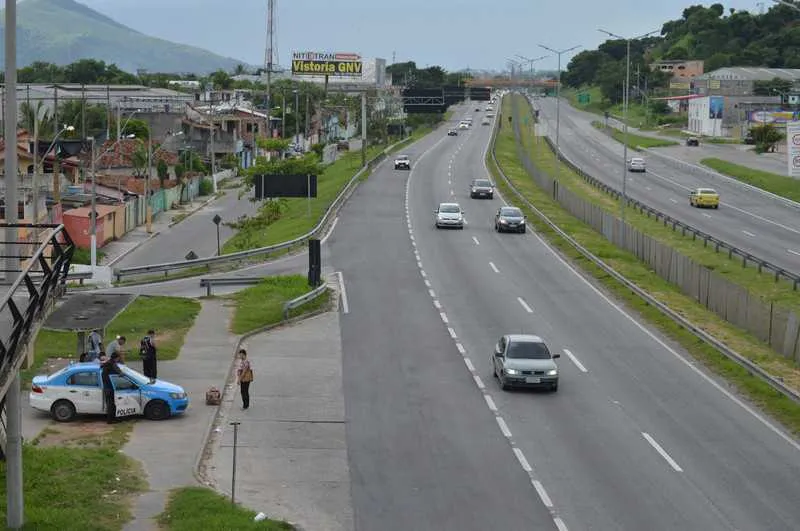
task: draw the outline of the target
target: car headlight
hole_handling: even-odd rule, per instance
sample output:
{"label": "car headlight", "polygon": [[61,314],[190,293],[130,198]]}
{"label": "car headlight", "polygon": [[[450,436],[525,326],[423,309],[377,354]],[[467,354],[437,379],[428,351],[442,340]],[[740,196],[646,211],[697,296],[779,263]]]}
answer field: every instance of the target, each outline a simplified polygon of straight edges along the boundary
{"label": "car headlight", "polygon": [[184,392],[180,392],[182,393],[171,393],[169,394],[170,398],[175,399],[182,399],[186,398],[186,393]]}
{"label": "car headlight", "polygon": [[476,188],[472,188],[472,192],[475,193],[479,190]]}
{"label": "car headlight", "polygon": [[557,376],[558,374],[558,370],[556,369],[552,369],[547,372],[547,376]]}
{"label": "car headlight", "polygon": [[513,375],[519,375],[520,373],[520,371],[515,369],[504,369],[504,371],[506,374]]}
{"label": "car headlight", "polygon": [[508,222],[507,220],[503,219],[501,219],[500,222],[502,224],[507,224]]}

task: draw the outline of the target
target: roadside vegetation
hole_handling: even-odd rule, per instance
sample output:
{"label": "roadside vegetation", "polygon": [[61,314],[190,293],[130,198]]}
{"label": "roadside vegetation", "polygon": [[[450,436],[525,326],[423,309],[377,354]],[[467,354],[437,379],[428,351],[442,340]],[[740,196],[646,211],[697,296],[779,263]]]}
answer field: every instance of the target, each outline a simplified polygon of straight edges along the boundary
{"label": "roadside vegetation", "polygon": [[[25,502],[25,529],[34,530],[46,529],[59,530],[121,530],[132,517],[131,506],[134,495],[147,489],[143,471],[136,461],[126,456],[121,450],[127,440],[133,424],[129,422],[113,425],[87,420],[47,428],[34,440],[23,447],[23,475]],[[6,485],[6,462],[0,462],[0,481]],[[0,514],[6,514],[6,495],[0,497]]]}
{"label": "roadside vegetation", "polygon": [[[637,135],[629,131],[627,135],[627,143],[628,147],[639,152],[639,147],[646,148],[665,147],[678,145],[678,142],[672,140],[655,138],[650,136]],[[609,126],[607,130],[604,124],[598,121],[593,121],[592,126],[599,130],[606,132],[610,132],[610,136],[622,144],[626,144],[626,136],[622,130]]]}
{"label": "roadside vegetation", "polygon": [[[780,356],[754,337],[731,325],[680,292],[677,287],[662,279],[633,255],[614,246],[591,228],[572,216],[536,185],[519,160],[513,130],[502,127],[497,133],[496,148],[498,162],[504,173],[521,193],[553,222],[591,252],[602,259],[617,271],[665,304],[676,310],[735,350],[784,380],[789,385],[800,388],[800,371],[795,363]],[[800,406],[776,391],[744,369],[698,339],[632,293],[584,258],[522,203],[505,183],[489,152],[486,161],[506,199],[524,210],[538,233],[547,239],[575,264],[594,277],[619,299],[666,335],[679,343],[697,359],[716,373],[726,378],[750,399],[786,425],[795,434],[800,433]],[[715,253],[701,254],[702,246],[665,228],[660,233],[656,228],[661,226],[630,208],[627,218],[634,226],[675,247],[698,261],[708,260],[716,265],[705,264],[722,274],[736,275],[740,280],[757,272],[723,262],[727,257]],[[561,184],[607,208],[619,209],[619,204],[598,190],[583,184],[582,179],[562,166]],[[537,145],[530,131],[523,130],[526,149],[533,150],[533,158],[539,169],[555,176],[555,157],[542,140]],[[766,295],[784,302],[792,301],[797,309],[797,294],[783,283],[774,284],[770,281],[764,285]],[[503,100],[503,113],[510,116],[512,111],[510,97]],[[751,290],[761,285],[758,277],[750,277]],[[520,105],[526,114],[527,107]]]}
{"label": "roadside vegetation", "polygon": [[270,531],[290,531],[296,529],[289,523],[267,519],[255,523],[256,512],[245,508],[239,505],[233,505],[229,499],[206,487],[186,487],[172,491],[165,510],[157,519],[162,529],[169,531],[196,531],[201,529],[205,531],[251,530]]}
{"label": "roadside vegetation", "polygon": [[751,168],[733,163],[717,158],[707,158],[700,160],[701,164],[721,173],[743,182],[788,199],[800,202],[800,182],[794,178],[774,173]]}
{"label": "roadside vegetation", "polygon": [[[235,301],[234,315],[231,324],[231,331],[236,334],[244,334],[271,325],[279,323],[283,320],[283,307],[285,303],[309,292],[313,289],[308,284],[307,278],[301,275],[267,277],[261,283],[233,294],[229,297]],[[328,291],[317,298],[290,312],[289,318],[311,313],[328,306],[330,300],[330,292]]]}

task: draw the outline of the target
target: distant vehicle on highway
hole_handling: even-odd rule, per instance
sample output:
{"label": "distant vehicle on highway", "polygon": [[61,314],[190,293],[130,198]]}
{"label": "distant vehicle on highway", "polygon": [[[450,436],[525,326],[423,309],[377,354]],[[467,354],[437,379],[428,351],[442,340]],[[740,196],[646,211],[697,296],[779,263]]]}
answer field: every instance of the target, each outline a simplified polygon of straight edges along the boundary
{"label": "distant vehicle on highway", "polygon": [[637,157],[633,157],[628,162],[628,172],[646,172],[646,163],[644,159]]}
{"label": "distant vehicle on highway", "polygon": [[[38,375],[33,378],[29,395],[29,404],[35,409],[50,413],[54,420],[61,422],[69,422],[79,415],[101,415],[105,412],[104,395],[101,377],[101,366],[97,361],[96,362],[73,363],[50,375]],[[151,420],[161,420],[184,413],[188,407],[189,400],[183,387],[161,380],[151,383],[149,378],[123,364],[119,364],[122,375],[112,374],[111,381],[115,389],[116,416],[121,417],[142,415]]]}
{"label": "distant vehicle on highway", "polygon": [[495,113],[491,111],[489,111],[486,113],[486,117],[491,118],[495,116]]}
{"label": "distant vehicle on highway", "polygon": [[493,199],[494,187],[491,181],[487,179],[475,179],[471,182],[470,189],[470,198],[474,199],[483,197],[484,198]]}
{"label": "distant vehicle on highway", "polygon": [[465,121],[461,121],[458,125],[458,129],[469,129],[470,125],[469,123]]}
{"label": "distant vehicle on highway", "polygon": [[493,369],[493,376],[497,378],[500,385],[503,390],[519,387],[547,388],[554,392],[558,390],[559,371],[554,359],[559,358],[561,354],[552,354],[542,339],[535,335],[512,334],[502,336],[495,346],[495,350],[490,359]]}
{"label": "distant vehicle on highway", "polygon": [[692,146],[696,147],[699,146],[699,139],[696,137],[690,137],[686,139],[686,145],[688,146]]}
{"label": "distant vehicle on highway", "polygon": [[526,218],[519,208],[510,206],[504,206],[499,209],[495,215],[494,227],[497,232],[513,232],[526,233]]}
{"label": "distant vehicle on highway", "polygon": [[401,169],[406,170],[410,170],[410,160],[408,155],[400,155],[395,158],[394,163],[394,169],[397,170]]}
{"label": "distant vehicle on highway", "polygon": [[719,208],[720,198],[716,190],[709,188],[698,188],[691,191],[689,195],[689,205],[695,207],[707,207],[717,209]]}
{"label": "distant vehicle on highway", "polygon": [[458,132],[456,129],[452,129],[452,128],[448,130],[448,136],[458,136]]}
{"label": "distant vehicle on highway", "polygon": [[480,107],[475,107],[475,112],[480,112]]}
{"label": "distant vehicle on highway", "polygon": [[492,105],[490,105],[486,107],[486,113],[494,111],[494,109]]}
{"label": "distant vehicle on highway", "polygon": [[461,206],[457,203],[440,203],[438,207],[434,212],[435,216],[435,225],[437,229],[444,228],[455,228],[464,230],[464,214]]}
{"label": "distant vehicle on highway", "polygon": [[486,126],[491,124],[491,122],[488,118],[484,118],[481,123],[482,125]]}

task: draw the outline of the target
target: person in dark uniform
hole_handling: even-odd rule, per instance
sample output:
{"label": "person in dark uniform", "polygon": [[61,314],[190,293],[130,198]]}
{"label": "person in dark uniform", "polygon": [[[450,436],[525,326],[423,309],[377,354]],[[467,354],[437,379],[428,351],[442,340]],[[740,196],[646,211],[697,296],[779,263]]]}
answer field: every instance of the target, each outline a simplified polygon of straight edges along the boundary
{"label": "person in dark uniform", "polygon": [[140,347],[140,355],[142,359],[144,375],[149,378],[151,384],[156,382],[157,376],[157,350],[155,342],[155,331],[151,329],[145,337],[141,340]]}
{"label": "person in dark uniform", "polygon": [[111,378],[111,374],[123,375],[118,365],[120,358],[119,352],[113,352],[110,356],[102,365],[101,375],[106,406],[107,421],[109,424],[117,422],[116,415],[116,409],[115,392]]}

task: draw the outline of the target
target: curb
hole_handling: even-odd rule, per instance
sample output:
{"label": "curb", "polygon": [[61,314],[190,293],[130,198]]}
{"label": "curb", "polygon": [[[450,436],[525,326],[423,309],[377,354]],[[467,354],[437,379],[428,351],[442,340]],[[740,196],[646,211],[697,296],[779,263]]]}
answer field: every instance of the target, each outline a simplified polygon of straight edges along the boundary
{"label": "curb", "polygon": [[156,231],[147,236],[147,238],[141,241],[134,246],[120,254],[111,261],[105,264],[101,264],[105,267],[110,267],[123,258],[132,252],[137,249],[142,245],[147,242],[159,235],[162,231]]}
{"label": "curb", "polygon": [[214,195],[210,198],[194,209],[186,213],[184,217],[177,221],[173,221],[168,224],[168,229],[184,221],[195,213],[204,208],[218,199],[225,196],[225,192],[218,196]]}

